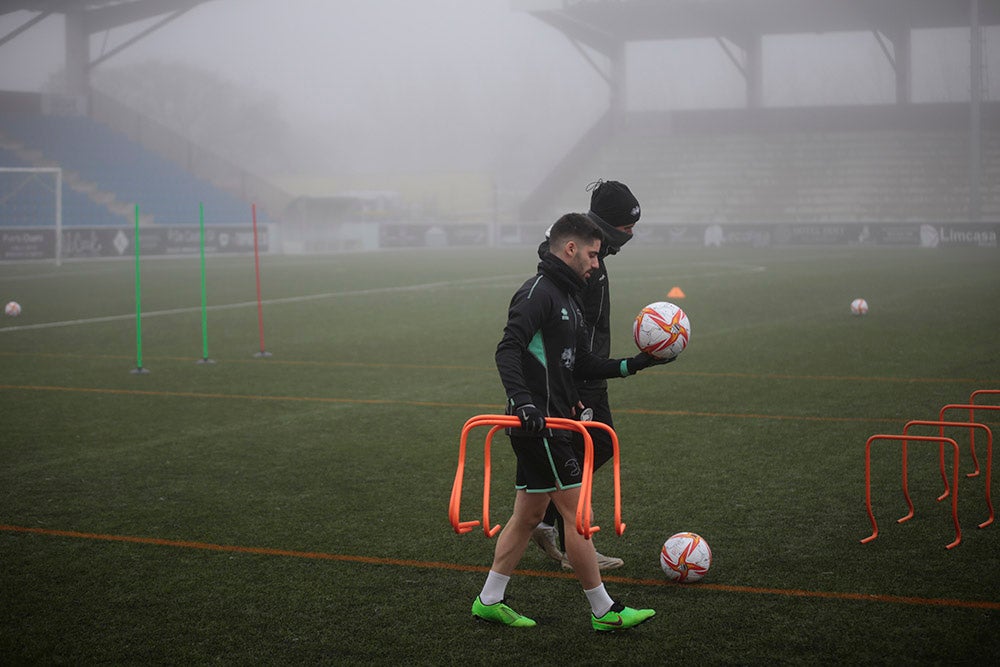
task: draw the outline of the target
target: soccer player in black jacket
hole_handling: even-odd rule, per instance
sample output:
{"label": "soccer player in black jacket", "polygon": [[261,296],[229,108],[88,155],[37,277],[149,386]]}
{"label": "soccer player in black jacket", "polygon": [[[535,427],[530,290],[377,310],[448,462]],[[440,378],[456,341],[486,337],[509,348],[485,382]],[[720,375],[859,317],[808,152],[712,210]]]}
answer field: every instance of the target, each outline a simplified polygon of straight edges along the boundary
{"label": "soccer player in black jacket", "polygon": [[[627,185],[616,181],[599,180],[587,187],[591,192],[590,210],[587,215],[600,229],[604,237],[598,256],[598,267],[591,272],[580,294],[584,317],[588,329],[587,340],[590,351],[603,358],[609,358],[611,349],[609,276],[605,263],[606,256],[617,254],[623,245],[632,238],[632,230],[641,215],[639,203]],[[550,504],[543,521],[533,531],[532,540],[551,558],[567,569],[572,568],[560,545],[564,545],[565,524],[561,521],[554,505]],[[614,427],[607,389],[607,381],[603,379],[577,379],[579,396],[584,406],[592,410],[592,420]],[[610,435],[602,429],[590,429],[595,451],[594,466],[596,470],[612,458],[613,450]],[[611,570],[623,565],[622,559],[597,552],[600,570]],[[539,245],[539,256],[544,257],[549,251],[549,238]]]}
{"label": "soccer player in black jacket", "polygon": [[[535,621],[512,610],[503,600],[507,585],[551,499],[564,518],[573,524],[582,484],[582,448],[579,433],[545,429],[545,417],[578,418],[581,407],[575,378],[625,377],[654,364],[665,363],[643,353],[627,359],[607,359],[591,353],[578,294],[597,265],[603,234],[586,215],[574,213],[561,217],[549,231],[549,252],[540,260],[537,275],[523,284],[511,299],[507,323],[496,352],[496,362],[508,401],[508,413],[518,416],[522,428],[510,430],[511,443],[517,457],[516,496],[513,513],[498,537],[492,566],[482,590],[471,608],[475,617],[516,627],[533,627]],[[592,607],[591,626],[598,631],[620,630],[637,625],[656,614],[652,609],[633,609],[613,600],[603,585],[593,543],[573,530],[566,533],[566,555]]]}

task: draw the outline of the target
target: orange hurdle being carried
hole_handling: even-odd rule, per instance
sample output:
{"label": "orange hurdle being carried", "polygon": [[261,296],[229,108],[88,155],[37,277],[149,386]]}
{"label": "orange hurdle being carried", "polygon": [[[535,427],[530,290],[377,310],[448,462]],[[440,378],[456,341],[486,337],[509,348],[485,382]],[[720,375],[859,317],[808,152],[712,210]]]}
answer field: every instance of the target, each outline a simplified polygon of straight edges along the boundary
{"label": "orange hurdle being carried", "polygon": [[[449,520],[456,533],[466,533],[481,525],[487,537],[494,537],[501,529],[501,525],[491,525],[489,508],[491,483],[491,442],[495,433],[504,428],[518,428],[522,425],[518,417],[509,415],[486,415],[472,416],[461,429],[458,464],[449,504]],[[584,443],[583,477],[576,515],[576,531],[588,539],[601,528],[591,524],[592,492],[594,465],[593,441],[586,429],[593,428],[604,430],[610,435],[613,447],[614,511],[615,530],[617,535],[622,535],[625,529],[621,514],[620,458],[618,437],[611,427],[600,422],[588,421],[578,421],[562,418],[546,418],[545,425],[548,429],[576,431],[582,435]],[[482,520],[461,521],[460,508],[468,437],[471,430],[481,426],[493,426],[486,435],[484,447],[484,480]]]}

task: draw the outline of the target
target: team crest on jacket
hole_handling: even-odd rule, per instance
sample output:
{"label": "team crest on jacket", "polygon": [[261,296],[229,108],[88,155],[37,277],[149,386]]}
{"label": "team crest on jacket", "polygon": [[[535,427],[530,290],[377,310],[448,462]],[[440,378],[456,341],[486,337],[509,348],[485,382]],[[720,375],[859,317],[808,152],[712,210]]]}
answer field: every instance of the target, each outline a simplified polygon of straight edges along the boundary
{"label": "team crest on jacket", "polygon": [[569,370],[573,370],[575,363],[575,349],[571,347],[568,347],[563,350],[561,357],[562,365]]}

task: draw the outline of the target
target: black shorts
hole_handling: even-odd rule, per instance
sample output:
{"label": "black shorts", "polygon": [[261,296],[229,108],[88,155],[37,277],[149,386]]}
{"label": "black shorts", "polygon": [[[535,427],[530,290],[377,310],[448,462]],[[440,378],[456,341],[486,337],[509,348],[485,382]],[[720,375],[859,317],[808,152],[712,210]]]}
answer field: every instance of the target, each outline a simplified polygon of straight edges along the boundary
{"label": "black shorts", "polygon": [[577,433],[555,431],[552,436],[526,436],[510,434],[511,444],[517,458],[516,475],[516,488],[531,493],[544,493],[582,486],[583,460],[582,437]]}

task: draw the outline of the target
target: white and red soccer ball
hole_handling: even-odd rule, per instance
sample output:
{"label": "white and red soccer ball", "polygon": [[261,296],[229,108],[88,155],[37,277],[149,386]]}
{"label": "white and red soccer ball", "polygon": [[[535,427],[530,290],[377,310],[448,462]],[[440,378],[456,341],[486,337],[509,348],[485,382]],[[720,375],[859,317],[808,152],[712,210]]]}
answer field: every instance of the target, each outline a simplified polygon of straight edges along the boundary
{"label": "white and red soccer ball", "polygon": [[15,301],[10,301],[5,305],[4,312],[6,316],[15,317],[20,315],[22,309],[20,305]]}
{"label": "white and red soccer ball", "polygon": [[690,339],[691,327],[688,317],[681,308],[670,302],[663,301],[649,304],[640,311],[633,324],[633,332],[635,343],[641,351],[661,359],[671,359],[680,354],[686,347]]}
{"label": "white and red soccer ball", "polygon": [[852,314],[858,316],[867,314],[869,309],[867,301],[862,298],[857,298],[852,301],[850,306]]}
{"label": "white and red soccer ball", "polygon": [[672,580],[679,583],[691,583],[699,581],[705,576],[711,567],[712,559],[712,552],[707,542],[698,534],[691,532],[683,532],[672,535],[663,545],[660,552],[660,565],[667,577]]}

